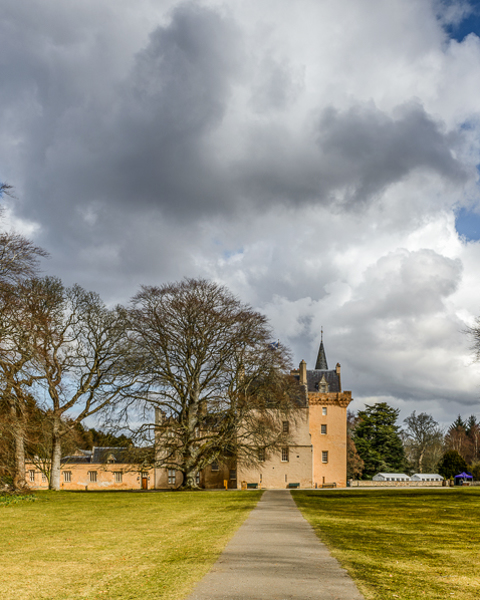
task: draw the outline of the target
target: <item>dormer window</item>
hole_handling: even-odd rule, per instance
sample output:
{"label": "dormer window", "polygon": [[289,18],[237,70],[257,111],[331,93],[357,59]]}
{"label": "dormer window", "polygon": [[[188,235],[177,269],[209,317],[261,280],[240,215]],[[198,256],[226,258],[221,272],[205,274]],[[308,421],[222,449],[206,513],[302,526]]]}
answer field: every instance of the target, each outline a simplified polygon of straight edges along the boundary
{"label": "dormer window", "polygon": [[326,380],[325,377],[325,375],[323,375],[322,378],[317,385],[317,388],[320,393],[328,393],[329,391],[329,385]]}
{"label": "dormer window", "polygon": [[110,454],[107,459],[107,462],[108,464],[112,464],[116,463],[116,460],[113,454]]}

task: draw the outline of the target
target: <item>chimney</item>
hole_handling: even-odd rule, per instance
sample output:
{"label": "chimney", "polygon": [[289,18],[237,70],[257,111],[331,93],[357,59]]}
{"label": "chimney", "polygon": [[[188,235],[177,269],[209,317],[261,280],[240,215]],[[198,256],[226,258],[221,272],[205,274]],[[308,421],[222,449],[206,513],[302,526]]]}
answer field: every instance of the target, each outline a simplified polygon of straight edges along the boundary
{"label": "chimney", "polygon": [[161,408],[155,407],[155,424],[158,425],[162,425],[165,417],[165,413],[160,409]]}
{"label": "chimney", "polygon": [[306,361],[302,360],[299,365],[299,374],[300,372],[299,379],[299,383],[306,386],[307,384],[307,366]]}
{"label": "chimney", "polygon": [[336,373],[338,378],[339,386],[339,392],[343,391],[342,390],[341,385],[341,367],[340,363],[337,363],[336,366]]}

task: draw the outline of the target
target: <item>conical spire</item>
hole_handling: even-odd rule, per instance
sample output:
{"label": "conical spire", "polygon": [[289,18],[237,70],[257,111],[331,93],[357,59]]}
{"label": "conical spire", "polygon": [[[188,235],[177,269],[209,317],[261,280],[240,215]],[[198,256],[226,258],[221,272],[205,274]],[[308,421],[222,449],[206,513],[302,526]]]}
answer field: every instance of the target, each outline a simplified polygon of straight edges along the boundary
{"label": "conical spire", "polygon": [[317,358],[315,369],[318,370],[328,370],[328,368],[325,351],[323,343],[323,328],[322,326],[321,333],[321,342]]}

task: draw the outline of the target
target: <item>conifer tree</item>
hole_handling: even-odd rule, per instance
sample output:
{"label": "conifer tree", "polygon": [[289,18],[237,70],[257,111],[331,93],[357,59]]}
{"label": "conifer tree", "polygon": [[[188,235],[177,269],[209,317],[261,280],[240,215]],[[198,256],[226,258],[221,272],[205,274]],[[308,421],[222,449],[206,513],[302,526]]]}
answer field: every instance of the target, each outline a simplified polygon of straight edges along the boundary
{"label": "conifer tree", "polygon": [[407,468],[407,463],[402,442],[399,433],[399,427],[396,423],[400,410],[390,407],[387,403],[383,402],[372,405],[367,405],[365,410],[358,413],[358,422],[354,434],[354,441],[359,455],[364,462],[363,479],[371,479],[377,472],[401,472]]}

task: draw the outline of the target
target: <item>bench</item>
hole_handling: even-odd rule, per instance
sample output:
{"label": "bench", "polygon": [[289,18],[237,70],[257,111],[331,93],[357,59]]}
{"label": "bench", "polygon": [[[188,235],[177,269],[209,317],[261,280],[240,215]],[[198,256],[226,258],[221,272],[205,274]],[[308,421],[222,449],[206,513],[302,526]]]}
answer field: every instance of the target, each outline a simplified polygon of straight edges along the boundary
{"label": "bench", "polygon": [[321,487],[324,488],[336,488],[336,482],[331,482],[333,483],[323,483]]}
{"label": "bench", "polygon": [[300,487],[300,483],[288,483],[287,488],[298,488]]}
{"label": "bench", "polygon": [[258,483],[247,483],[247,489],[258,489]]}

